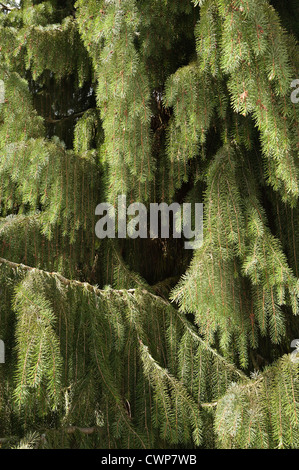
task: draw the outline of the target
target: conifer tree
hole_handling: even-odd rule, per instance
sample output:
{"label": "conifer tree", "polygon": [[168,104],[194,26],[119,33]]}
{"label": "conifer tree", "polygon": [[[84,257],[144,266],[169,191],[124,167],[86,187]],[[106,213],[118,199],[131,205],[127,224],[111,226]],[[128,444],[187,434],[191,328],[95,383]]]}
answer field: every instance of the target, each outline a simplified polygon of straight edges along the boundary
{"label": "conifer tree", "polygon": [[[298,1],[242,0],[23,0],[0,2],[0,338],[5,348],[5,362],[0,364],[0,446],[10,448],[189,448],[299,448],[299,371],[296,344],[299,337],[298,214],[299,177],[298,152]],[[131,202],[154,203],[204,203],[203,245],[193,251],[185,249],[181,238],[98,238],[95,233],[97,204],[107,202],[116,207],[119,194]]]}

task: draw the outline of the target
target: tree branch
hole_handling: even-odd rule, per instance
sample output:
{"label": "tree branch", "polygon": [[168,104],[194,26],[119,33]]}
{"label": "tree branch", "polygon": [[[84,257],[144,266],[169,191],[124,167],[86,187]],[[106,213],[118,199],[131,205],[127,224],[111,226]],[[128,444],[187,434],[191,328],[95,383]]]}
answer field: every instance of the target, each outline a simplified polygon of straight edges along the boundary
{"label": "tree branch", "polygon": [[218,402],[213,402],[211,403],[204,403],[200,404],[201,407],[206,408],[212,408],[217,406],[218,404]]}
{"label": "tree branch", "polygon": [[1,2],[0,1],[0,6],[1,6],[3,10],[12,11],[16,9],[20,9],[16,7],[9,7]]}
{"label": "tree branch", "polygon": [[[94,294],[100,296],[106,296],[109,291],[100,289],[86,282],[82,282],[75,280],[70,280],[58,273],[54,272],[49,272],[21,264],[18,264],[2,258],[0,258],[0,265],[4,264],[16,270],[20,269],[29,272],[39,272],[42,274],[56,278],[63,284],[67,286],[76,286],[85,289]],[[251,383],[250,378],[233,364],[227,360],[201,338],[197,333],[194,327],[188,321],[185,316],[176,310],[179,320],[181,321],[188,332],[195,340],[203,345],[208,351],[228,368],[238,375],[241,379],[248,383]],[[144,288],[139,289],[127,289],[119,290],[111,289],[111,292],[116,293],[120,295],[124,295],[128,294],[133,295],[137,292],[140,292],[145,295],[149,295],[153,299],[169,307],[175,308],[171,303],[161,297],[154,294]]]}
{"label": "tree branch", "polygon": [[[79,287],[84,288],[98,295],[102,295],[106,293],[106,290],[102,290],[86,282],[82,282],[75,280],[71,280],[66,278],[60,274],[56,272],[50,272],[22,264],[15,263],[4,258],[0,258],[0,265],[4,264],[15,270],[22,270],[30,272],[38,272],[42,274],[46,274],[47,276],[56,277],[60,282],[66,286],[74,285]],[[130,289],[128,290],[111,290],[119,294],[123,294],[126,292],[133,294],[137,289]],[[157,299],[161,299],[155,295]],[[163,301],[163,299],[160,300]]]}
{"label": "tree branch", "polygon": [[54,119],[51,117],[45,118],[45,121],[48,123],[57,123],[65,120],[82,116],[86,111],[81,111],[83,112],[75,113],[74,113],[68,116],[60,117],[58,119]]}

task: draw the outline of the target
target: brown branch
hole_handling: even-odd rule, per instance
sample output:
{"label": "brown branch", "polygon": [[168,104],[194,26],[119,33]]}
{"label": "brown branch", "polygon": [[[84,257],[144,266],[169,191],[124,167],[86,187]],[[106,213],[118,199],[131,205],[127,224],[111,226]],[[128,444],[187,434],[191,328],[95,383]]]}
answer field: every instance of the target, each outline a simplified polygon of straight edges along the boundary
{"label": "brown branch", "polygon": [[16,7],[9,7],[1,2],[0,3],[0,7],[1,5],[2,9],[4,9],[8,11],[13,11],[15,9],[20,9]]}
{"label": "brown branch", "polygon": [[86,435],[90,435],[97,431],[100,428],[94,427],[84,428],[76,426],[72,426],[65,429],[66,433],[71,434],[76,433],[74,432],[79,431],[82,433]]}
{"label": "brown branch", "polygon": [[206,408],[212,408],[217,406],[218,404],[218,402],[214,402],[210,403],[203,403],[199,406]]}
{"label": "brown branch", "polygon": [[4,438],[0,438],[0,445],[3,444],[4,444],[12,440],[15,440],[19,437],[15,436],[11,436]]}
{"label": "brown branch", "polygon": [[[87,428],[80,427],[76,426],[71,426],[67,428],[62,428],[62,431],[64,431],[68,434],[73,434],[77,431],[81,432],[81,433],[86,435],[90,435],[101,429],[99,427],[95,426]],[[5,444],[11,441],[15,441],[19,439],[18,436],[8,436],[10,437],[0,438],[0,445]],[[46,437],[45,433],[49,430],[46,430],[44,434],[41,435],[39,441],[46,442]],[[56,430],[60,432],[60,429]]]}
{"label": "brown branch", "polygon": [[58,123],[65,120],[82,116],[86,111],[81,111],[83,112],[75,113],[74,113],[68,116],[60,117],[58,119],[54,119],[51,117],[45,118],[45,121],[48,123]]}

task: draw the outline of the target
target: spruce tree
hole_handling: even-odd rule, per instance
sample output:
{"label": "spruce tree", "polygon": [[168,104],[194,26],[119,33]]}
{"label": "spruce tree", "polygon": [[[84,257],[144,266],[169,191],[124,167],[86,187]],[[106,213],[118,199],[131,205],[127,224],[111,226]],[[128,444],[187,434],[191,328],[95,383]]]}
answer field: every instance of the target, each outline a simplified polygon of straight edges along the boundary
{"label": "spruce tree", "polygon": [[[295,339],[299,338],[298,181],[298,10],[297,1],[241,0],[25,0],[0,2],[0,231],[0,338],[5,348],[5,363],[0,363],[0,443],[2,447],[125,449],[288,448],[299,448],[299,373]],[[185,249],[181,238],[98,238],[95,233],[97,205],[103,201],[117,206],[118,195],[125,195],[130,202],[153,203],[204,203],[203,245],[193,251]]]}

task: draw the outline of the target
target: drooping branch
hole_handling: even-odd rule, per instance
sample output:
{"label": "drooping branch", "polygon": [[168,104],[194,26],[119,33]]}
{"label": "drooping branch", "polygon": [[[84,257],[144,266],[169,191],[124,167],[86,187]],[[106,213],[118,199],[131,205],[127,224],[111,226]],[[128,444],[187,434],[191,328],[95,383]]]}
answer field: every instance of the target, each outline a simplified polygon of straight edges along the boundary
{"label": "drooping branch", "polygon": [[51,117],[45,118],[45,121],[50,124],[55,124],[69,119],[83,116],[86,111],[81,111],[83,112],[75,113],[71,114],[71,115],[59,117],[56,119],[55,119]]}
{"label": "drooping branch", "polygon": [[[66,286],[76,286],[80,288],[85,289],[94,295],[101,296],[107,295],[107,290],[100,289],[86,282],[82,282],[75,280],[71,280],[66,278],[60,274],[55,272],[49,272],[22,264],[15,263],[0,257],[0,266],[3,264],[15,270],[21,270],[29,272],[37,272],[57,279]],[[228,361],[222,356],[197,334],[196,330],[189,322],[186,317],[177,310],[176,309],[177,318],[183,323],[184,327],[192,337],[216,358],[224,364],[226,368],[230,369],[246,382],[251,382],[250,378],[233,364]],[[165,306],[174,308],[174,306],[169,302],[161,297],[154,294],[144,288],[139,289],[118,290],[112,289],[110,291],[121,296],[129,294],[133,296],[136,293],[141,293],[149,296],[154,300],[165,305]]]}
{"label": "drooping branch", "polygon": [[4,10],[8,11],[12,11],[16,9],[20,9],[18,7],[14,7],[5,5],[4,3],[0,2],[0,7]]}
{"label": "drooping branch", "polygon": [[[61,430],[65,431],[68,434],[73,434],[78,431],[85,435],[89,435],[93,434],[100,429],[99,427],[95,426],[86,428],[77,426],[70,426]],[[0,445],[5,444],[11,441],[15,441],[19,438],[16,436],[8,436],[10,437],[0,438]],[[46,442],[45,433],[47,430],[40,436],[39,440],[43,442]]]}
{"label": "drooping branch", "polygon": [[[75,280],[71,280],[66,278],[60,274],[55,272],[50,272],[22,264],[15,263],[11,261],[7,260],[3,258],[0,258],[0,265],[4,264],[15,270],[21,270],[29,272],[39,272],[48,276],[57,278],[60,282],[66,286],[70,286],[71,285],[80,287],[86,289],[91,292],[97,295],[103,295],[105,291],[98,288],[86,282],[82,282]],[[135,289],[130,289],[125,292],[134,293]],[[115,290],[113,291],[121,294],[125,291],[119,290]]]}

